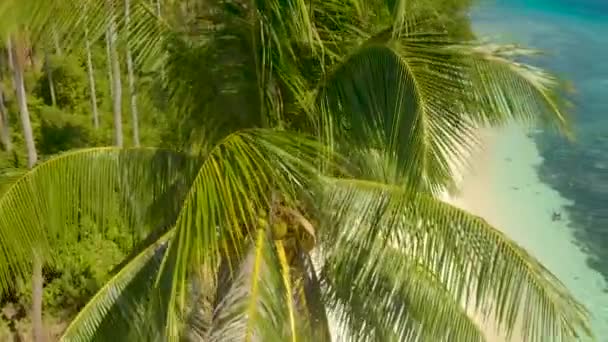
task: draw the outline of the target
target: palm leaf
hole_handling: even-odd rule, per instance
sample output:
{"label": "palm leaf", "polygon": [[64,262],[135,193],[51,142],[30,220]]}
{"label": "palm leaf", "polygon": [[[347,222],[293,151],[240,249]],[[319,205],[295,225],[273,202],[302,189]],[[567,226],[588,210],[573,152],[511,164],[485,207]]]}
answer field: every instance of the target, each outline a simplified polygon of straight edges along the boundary
{"label": "palm leaf", "polygon": [[[32,251],[35,247],[49,261],[54,260],[49,239],[59,238],[64,240],[76,239],[82,216],[95,220],[99,230],[104,231],[105,223],[118,218],[130,227],[137,227],[144,234],[160,226],[169,226],[176,216],[176,209],[181,208],[173,202],[181,202],[185,192],[175,186],[176,182],[183,182],[187,189],[200,165],[197,159],[167,151],[154,149],[144,149],[92,148],[63,154],[42,163],[15,181],[0,199],[0,291],[6,291],[15,280],[28,274]],[[153,212],[148,210],[153,204],[158,209]],[[152,227],[151,217],[157,218]],[[117,211],[117,204],[121,204],[121,210]]]}
{"label": "palm leaf", "polygon": [[84,48],[86,39],[92,42],[98,41],[107,29],[109,16],[114,14],[118,30],[118,37],[120,42],[129,41],[136,63],[147,67],[156,64],[164,59],[163,42],[167,34],[171,31],[166,22],[157,17],[149,7],[148,0],[131,0],[132,12],[131,24],[128,30],[124,27],[124,17],[115,13],[124,13],[121,9],[124,4],[122,0],[105,0],[101,1],[87,0],[50,0],[46,1],[28,0],[19,1],[7,0],[0,4],[0,32],[4,38],[10,33],[24,29],[28,31],[31,42],[36,45],[48,43],[49,31],[60,37],[62,48],[67,51],[80,50]]}
{"label": "palm leaf", "polygon": [[[337,250],[329,252],[323,272],[330,303],[339,303],[343,311],[338,315],[343,325],[350,328],[349,337],[362,341],[373,339],[402,341],[417,336],[423,340],[434,341],[484,341],[483,335],[462,306],[433,272],[410,256],[390,247],[378,245],[366,248],[351,240],[352,247],[346,251]],[[366,319],[366,325],[359,324],[361,319],[369,316],[369,311],[374,313],[372,320]]]}
{"label": "palm leaf", "polygon": [[395,22],[390,26],[354,35],[342,45],[344,52],[338,51],[342,56],[318,88],[317,101],[321,117],[321,134],[331,146],[351,151],[353,147],[364,150],[374,149],[393,164],[395,178],[382,180],[392,183],[406,184],[422,190],[436,192],[454,184],[454,169],[466,165],[466,159],[477,146],[475,128],[489,124],[496,127],[514,121],[554,125],[567,133],[569,122],[563,110],[565,104],[557,98],[559,84],[549,73],[512,59],[529,54],[528,50],[505,46],[488,46],[472,43],[468,45],[453,43],[446,34],[430,31],[421,20],[409,19],[401,23]]}
{"label": "palm leaf", "polygon": [[[463,152],[473,148],[475,140],[472,134],[472,127],[464,121],[458,103],[466,92],[464,86],[452,77],[462,72],[462,66],[452,52],[443,49],[431,38],[412,34],[408,40],[390,41],[391,34],[387,32],[387,39],[381,35],[371,38],[336,69],[318,94],[325,127],[331,128],[333,132],[326,133],[332,140],[343,141],[348,145],[363,149],[376,148],[394,163],[396,178],[385,181],[405,183],[414,188],[437,190],[453,181],[451,161],[462,159]],[[443,69],[436,71],[429,68],[438,66]]]}
{"label": "palm leaf", "polygon": [[556,128],[570,137],[572,133],[570,121],[565,109],[569,104],[565,99],[565,89],[556,77],[541,69],[524,63],[523,59],[529,60],[540,53],[538,51],[513,45],[483,44],[474,44],[470,46],[460,47],[465,55],[469,56],[471,61],[471,79],[477,92],[477,100],[484,105],[476,108],[470,108],[471,117],[480,124],[501,125],[510,121],[515,120],[533,125],[539,123]]}
{"label": "palm leaf", "polygon": [[317,178],[315,165],[320,149],[314,140],[291,133],[267,130],[247,130],[230,135],[212,149],[203,164],[184,203],[175,225],[176,231],[175,239],[169,248],[169,254],[176,253],[175,259],[164,263],[170,273],[163,268],[162,273],[173,278],[170,293],[166,320],[160,325],[167,327],[167,336],[178,336],[180,316],[186,306],[187,283],[192,270],[201,267],[209,268],[212,273],[216,272],[222,255],[230,255],[234,250],[239,251],[240,247],[235,243],[247,237],[257,225],[257,214],[260,210],[267,211],[271,202],[271,193],[279,193],[286,203],[294,205],[296,197],[303,192],[309,191]]}
{"label": "palm leaf", "polygon": [[296,340],[296,334],[292,308],[293,299],[289,294],[289,288],[284,285],[284,277],[281,270],[281,259],[268,236],[268,232],[260,228],[248,255],[244,258],[237,276],[231,288],[215,310],[214,318],[208,339],[210,341],[271,341]]}
{"label": "palm leaf", "polygon": [[[511,334],[518,319],[523,322],[522,333],[531,341],[573,339],[583,335],[591,335],[587,311],[576,301],[555,276],[524,250],[500,232],[481,219],[424,194],[413,195],[403,188],[367,181],[328,179],[325,189],[325,199],[320,206],[329,209],[324,237],[320,240],[330,244],[332,249],[350,251],[356,256],[357,252],[351,248],[351,240],[361,241],[365,249],[378,245],[393,246],[401,253],[412,258],[436,275],[458,303],[463,302],[469,308],[481,311],[483,315],[491,315],[507,333]],[[376,264],[372,255],[371,259],[366,261],[372,273]],[[407,279],[395,279],[397,285]]]}
{"label": "palm leaf", "polygon": [[71,322],[61,338],[62,341],[86,341],[119,339],[129,336],[142,338],[151,332],[143,328],[148,326],[146,319],[147,306],[154,292],[154,280],[160,267],[161,261],[169,240],[173,233],[173,229],[147,247],[131,260],[103,286]]}

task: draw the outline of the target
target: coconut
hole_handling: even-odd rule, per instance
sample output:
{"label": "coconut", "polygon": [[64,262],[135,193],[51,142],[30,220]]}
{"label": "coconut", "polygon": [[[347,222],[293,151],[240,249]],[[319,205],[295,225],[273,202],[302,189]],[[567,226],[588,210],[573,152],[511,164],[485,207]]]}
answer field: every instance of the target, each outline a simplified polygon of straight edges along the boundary
{"label": "coconut", "polygon": [[286,222],[282,220],[279,220],[279,221],[273,224],[273,236],[275,240],[283,240],[287,234],[288,228],[288,226]]}
{"label": "coconut", "polygon": [[258,217],[258,229],[266,229],[264,228],[268,227],[268,222],[265,218],[261,217]]}

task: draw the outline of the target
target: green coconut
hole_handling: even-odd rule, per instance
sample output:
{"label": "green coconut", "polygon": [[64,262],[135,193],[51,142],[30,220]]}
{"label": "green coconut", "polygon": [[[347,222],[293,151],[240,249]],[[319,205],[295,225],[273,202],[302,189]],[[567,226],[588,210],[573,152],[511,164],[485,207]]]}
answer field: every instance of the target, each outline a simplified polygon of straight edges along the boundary
{"label": "green coconut", "polygon": [[281,220],[279,220],[279,221],[273,224],[273,236],[275,240],[283,240],[287,234],[288,230],[288,226],[286,222]]}
{"label": "green coconut", "polygon": [[258,217],[258,228],[261,229],[266,229],[264,228],[268,227],[268,222],[265,218],[261,217]]}
{"label": "green coconut", "polygon": [[260,209],[258,211],[258,216],[262,218],[266,218],[267,214],[268,213],[264,210]]}

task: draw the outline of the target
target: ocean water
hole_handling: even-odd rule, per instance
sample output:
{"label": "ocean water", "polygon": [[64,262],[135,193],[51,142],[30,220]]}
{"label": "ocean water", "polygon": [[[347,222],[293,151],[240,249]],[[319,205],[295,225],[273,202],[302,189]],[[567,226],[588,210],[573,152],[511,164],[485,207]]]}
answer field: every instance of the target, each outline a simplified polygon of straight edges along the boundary
{"label": "ocean water", "polygon": [[[517,241],[536,239],[571,239],[571,244],[555,243],[563,249],[548,250],[537,242],[526,246],[555,272],[577,297],[590,308],[598,341],[608,341],[608,260],[608,0],[494,0],[481,3],[472,14],[476,29],[482,36],[505,42],[514,42],[543,50],[547,53],[534,63],[552,70],[559,76],[571,80],[577,91],[572,97],[575,107],[573,112],[577,138],[573,144],[549,131],[533,136],[540,155],[536,168],[538,178],[557,192],[564,202],[549,209],[563,212],[567,218],[568,236],[557,230],[559,225],[555,225],[555,236],[541,236],[536,232],[523,232]],[[570,262],[576,255],[584,255],[584,263]],[[537,206],[544,209],[536,215],[551,215],[540,201]],[[504,153],[516,156],[519,152],[512,148]],[[530,206],[536,205],[531,198]],[[575,254],[571,248],[578,249]],[[516,184],[523,187],[527,184]]]}

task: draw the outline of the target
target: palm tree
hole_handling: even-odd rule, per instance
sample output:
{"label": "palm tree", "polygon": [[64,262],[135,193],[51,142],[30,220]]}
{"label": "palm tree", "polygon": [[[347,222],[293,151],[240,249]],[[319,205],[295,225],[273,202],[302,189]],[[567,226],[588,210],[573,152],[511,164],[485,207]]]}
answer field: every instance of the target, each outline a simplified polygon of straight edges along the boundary
{"label": "palm tree", "polygon": [[186,30],[165,14],[163,21],[176,26],[167,39],[167,85],[183,120],[177,128],[187,137],[187,148],[174,151],[150,148],[98,148],[66,153],[39,165],[14,183],[0,199],[0,290],[6,290],[29,270],[33,245],[51,261],[52,237],[70,238],[83,215],[103,223],[118,203],[121,218],[145,237],[131,256],[73,320],[62,338],[67,341],[107,340],[114,337],[130,340],[331,340],[329,313],[353,340],[484,341],[484,335],[470,314],[485,314],[497,321],[501,329],[510,334],[522,319],[521,333],[531,341],[573,341],[590,334],[587,312],[546,268],[510,239],[483,220],[439,200],[436,195],[453,183],[454,164],[460,165],[476,146],[475,128],[484,125],[500,126],[513,120],[549,123],[568,133],[568,122],[554,93],[558,81],[543,71],[511,60],[531,52],[517,47],[451,41],[426,20],[415,20],[406,15],[404,2],[264,0],[248,3],[207,0],[192,14],[198,26]]}
{"label": "palm tree", "polygon": [[[44,64],[45,72],[48,78],[49,90],[51,98],[51,102],[53,106],[57,106],[55,87],[53,77],[53,72],[50,59],[49,44],[44,44],[43,48],[44,50]],[[59,41],[59,39],[55,25],[51,25],[51,37],[46,38],[49,40],[52,40],[55,50],[55,54],[59,56],[63,54]],[[56,11],[61,8],[55,8]]]}
{"label": "palm tree", "polygon": [[52,105],[55,106],[57,105],[55,89],[53,78],[52,68],[50,62],[50,56],[48,52],[48,48],[44,46],[44,60],[45,58],[44,64],[45,72],[47,76]]}
{"label": "palm tree", "polygon": [[106,0],[108,13],[107,44],[109,63],[111,72],[112,106],[114,121],[114,142],[116,146],[123,147],[122,111],[122,87],[120,65],[117,44],[116,12],[113,0]]}
{"label": "palm tree", "polygon": [[[10,126],[8,116],[9,114],[5,105],[4,92],[0,84],[0,140],[3,146],[4,150],[8,152],[12,151],[12,141],[10,135]],[[0,81],[1,84],[1,78]]]}
{"label": "palm tree", "polygon": [[[3,78],[4,74],[4,65],[0,65],[0,141],[1,141],[5,151],[10,152],[12,151],[12,141],[10,133],[9,113],[6,107],[5,100],[5,94],[2,83]],[[11,52],[7,50],[7,61],[6,70],[10,74],[12,70],[12,59]]]}
{"label": "palm tree", "polygon": [[89,85],[89,89],[91,104],[92,121],[95,129],[99,129],[99,116],[97,102],[97,97],[95,79],[95,75],[91,52],[91,45],[90,43],[88,30],[85,26],[85,48],[86,58],[87,72]]}
{"label": "palm tree", "polygon": [[[23,69],[24,62],[23,47],[19,45],[20,41],[13,38],[9,38],[8,43],[9,50],[12,55],[13,73],[13,81],[15,89],[15,96],[18,104],[26,147],[28,160],[27,165],[28,169],[32,169],[37,162],[37,155],[27,102],[24,82]],[[32,271],[31,275],[32,279],[32,329],[34,341],[38,342],[43,340],[42,307],[42,289],[43,285],[42,264],[42,257],[38,254],[36,245],[31,245],[32,251]]]}
{"label": "palm tree", "polygon": [[9,38],[7,45],[12,57],[12,61],[13,81],[15,89],[17,102],[20,114],[27,154],[28,161],[27,165],[30,170],[36,163],[38,158],[33,134],[27,102],[23,74],[23,67],[25,60],[24,51],[23,47],[19,45],[19,40],[13,38]]}
{"label": "palm tree", "polygon": [[[126,42],[126,55],[128,78],[130,98],[132,123],[133,141],[135,147],[140,147],[139,128],[139,119],[137,99],[133,60],[130,45],[128,39]],[[125,0],[124,4],[125,30],[129,31],[131,28],[130,0]]]}

